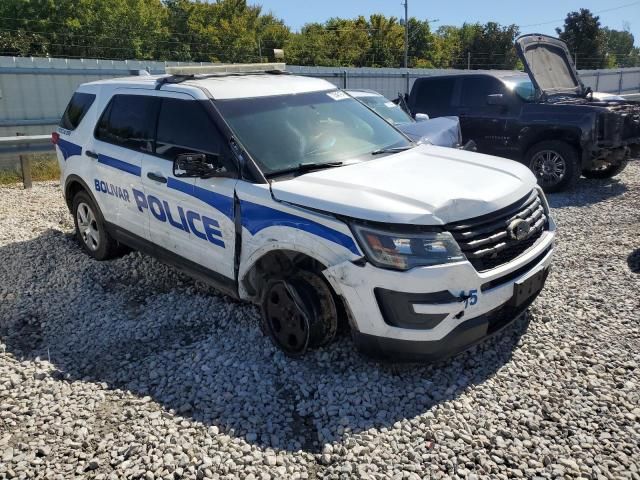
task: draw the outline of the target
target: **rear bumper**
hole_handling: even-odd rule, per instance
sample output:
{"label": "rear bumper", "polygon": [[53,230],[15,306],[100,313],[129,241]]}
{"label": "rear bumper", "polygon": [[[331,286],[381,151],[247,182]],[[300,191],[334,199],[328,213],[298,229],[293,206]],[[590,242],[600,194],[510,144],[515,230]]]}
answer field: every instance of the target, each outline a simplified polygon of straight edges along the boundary
{"label": "rear bumper", "polygon": [[540,293],[539,291],[523,304],[517,307],[511,307],[508,303],[496,309],[478,317],[463,322],[443,338],[436,341],[420,341],[404,340],[366,334],[353,330],[354,341],[361,352],[376,359],[412,362],[433,362],[446,359],[462,352],[477,344],[485,341],[498,333],[510,325],[524,312]]}

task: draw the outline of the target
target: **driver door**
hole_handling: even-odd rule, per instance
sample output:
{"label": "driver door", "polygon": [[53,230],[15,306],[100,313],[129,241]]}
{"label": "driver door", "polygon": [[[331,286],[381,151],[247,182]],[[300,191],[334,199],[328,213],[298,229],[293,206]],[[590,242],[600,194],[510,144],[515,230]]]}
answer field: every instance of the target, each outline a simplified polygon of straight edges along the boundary
{"label": "driver door", "polygon": [[509,110],[506,106],[488,104],[487,96],[495,94],[511,95],[500,81],[490,76],[478,76],[470,75],[459,79],[461,86],[457,102],[457,113],[460,119],[461,127],[465,142],[470,139],[475,141],[480,152],[499,156],[504,154],[508,147],[508,137],[506,133],[506,126],[509,115]]}
{"label": "driver door", "polygon": [[178,155],[199,153],[214,162],[231,160],[231,154],[225,138],[221,135],[204,105],[186,94],[163,92],[159,112],[154,155],[145,155],[142,162],[142,174],[146,192],[150,218],[150,234],[152,242],[201,266],[230,278],[234,276],[233,262],[235,246],[235,234],[233,218],[233,193],[237,180],[233,178],[214,178],[204,179],[174,175],[174,161]]}

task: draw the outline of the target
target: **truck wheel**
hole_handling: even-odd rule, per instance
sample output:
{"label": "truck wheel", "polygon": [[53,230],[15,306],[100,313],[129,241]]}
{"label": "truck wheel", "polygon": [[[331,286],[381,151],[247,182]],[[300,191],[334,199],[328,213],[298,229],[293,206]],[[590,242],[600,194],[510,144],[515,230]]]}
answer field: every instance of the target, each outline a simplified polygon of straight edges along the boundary
{"label": "truck wheel", "polygon": [[329,285],[321,278],[312,272],[300,271],[290,278],[274,278],[269,280],[264,288],[261,302],[263,331],[271,338],[272,342],[286,354],[293,357],[302,356],[307,350],[319,347],[332,341],[337,331],[337,308]]}
{"label": "truck wheel", "polygon": [[74,219],[76,236],[85,251],[92,257],[98,260],[106,260],[115,257],[119,252],[119,248],[118,244],[107,232],[104,225],[104,220],[99,209],[90,196],[86,192],[82,191],[74,195],[72,206],[72,212]]}
{"label": "truck wheel", "polygon": [[579,178],[581,173],[577,151],[570,145],[561,141],[544,141],[536,144],[529,149],[525,157],[527,164],[536,177],[539,185],[543,188],[545,192],[558,192],[575,186]]}
{"label": "truck wheel", "polygon": [[609,165],[598,168],[590,169],[585,169],[582,173],[584,177],[591,179],[604,179],[611,178],[617,175],[623,171],[626,167],[628,163],[626,160],[621,163],[616,165]]}

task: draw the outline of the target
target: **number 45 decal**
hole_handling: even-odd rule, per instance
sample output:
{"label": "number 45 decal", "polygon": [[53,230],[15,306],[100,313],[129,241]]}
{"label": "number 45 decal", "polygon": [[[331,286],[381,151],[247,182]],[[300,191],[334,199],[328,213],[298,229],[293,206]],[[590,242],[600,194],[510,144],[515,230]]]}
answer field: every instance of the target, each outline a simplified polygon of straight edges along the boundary
{"label": "number 45 decal", "polygon": [[478,300],[477,289],[471,289],[467,295],[464,291],[461,292],[460,299],[464,301],[465,305],[465,309],[476,304],[477,304]]}

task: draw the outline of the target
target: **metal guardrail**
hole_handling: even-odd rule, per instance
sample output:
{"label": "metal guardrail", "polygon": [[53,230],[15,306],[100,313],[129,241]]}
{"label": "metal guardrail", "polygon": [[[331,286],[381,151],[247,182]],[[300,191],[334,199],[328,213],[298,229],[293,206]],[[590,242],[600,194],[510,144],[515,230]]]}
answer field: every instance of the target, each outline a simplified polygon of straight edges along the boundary
{"label": "metal guardrail", "polygon": [[50,135],[34,135],[32,136],[0,137],[0,167],[4,164],[11,160],[15,161],[17,156],[21,167],[24,188],[31,188],[32,184],[31,165],[31,154],[55,152]]}

